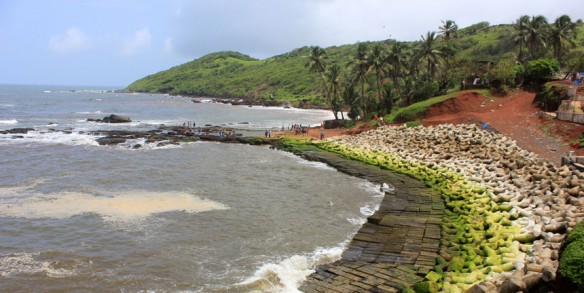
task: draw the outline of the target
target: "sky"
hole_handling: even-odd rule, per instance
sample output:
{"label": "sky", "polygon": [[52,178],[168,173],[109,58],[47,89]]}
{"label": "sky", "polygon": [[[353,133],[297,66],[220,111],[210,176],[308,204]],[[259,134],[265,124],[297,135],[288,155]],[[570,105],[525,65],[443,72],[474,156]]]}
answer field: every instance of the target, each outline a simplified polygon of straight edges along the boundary
{"label": "sky", "polygon": [[544,15],[550,22],[567,13],[574,21],[584,18],[584,11],[578,1],[536,0],[491,0],[487,1],[449,0],[50,0],[0,0],[0,84],[22,84],[125,87],[135,80],[218,51],[236,51],[261,59],[285,53],[297,48],[316,45],[323,47],[389,39],[401,41],[415,41],[428,31],[437,31],[443,20],[454,20],[460,29],[485,20],[492,25],[513,23],[522,15]]}

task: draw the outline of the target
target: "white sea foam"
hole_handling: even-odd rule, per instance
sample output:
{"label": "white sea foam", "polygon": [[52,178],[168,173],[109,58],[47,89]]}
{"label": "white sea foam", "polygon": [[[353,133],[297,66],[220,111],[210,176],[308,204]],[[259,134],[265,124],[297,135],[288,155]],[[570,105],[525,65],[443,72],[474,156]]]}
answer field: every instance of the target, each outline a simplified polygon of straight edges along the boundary
{"label": "white sea foam", "polygon": [[98,137],[88,134],[57,132],[30,131],[25,134],[18,134],[19,138],[14,138],[13,134],[0,135],[0,140],[4,143],[35,143],[52,144],[75,145],[99,145],[96,141]]}
{"label": "white sea foam", "polygon": [[9,120],[0,120],[0,125],[11,125],[18,124],[18,121],[15,119],[11,119]]}
{"label": "white sea foam", "polygon": [[269,263],[262,266],[255,272],[254,276],[240,283],[235,285],[236,289],[257,292],[302,292],[297,289],[301,284],[310,274],[314,272],[314,268],[320,265],[333,262],[340,259],[341,255],[348,243],[347,241],[337,247],[327,248],[318,248],[310,254],[306,255],[295,255],[285,259],[277,263]]}
{"label": "white sea foam", "polygon": [[34,259],[39,256],[39,253],[32,253],[20,252],[10,254],[0,255],[0,277],[8,277],[15,274],[44,274],[49,277],[54,278],[60,278],[70,276],[76,274],[75,269],[69,268],[55,268],[52,262]]}
{"label": "white sea foam", "polygon": [[50,218],[61,219],[89,213],[98,215],[107,221],[132,221],[144,219],[155,214],[173,211],[183,211],[189,213],[197,213],[207,211],[229,209],[225,205],[209,200],[202,199],[188,193],[180,192],[159,192],[137,191],[128,191],[113,194],[112,196],[98,196],[75,192],[66,192],[47,194],[34,194],[23,198],[7,200],[0,199],[0,216],[31,218]]}
{"label": "white sea foam", "polygon": [[99,111],[86,111],[76,112],[76,114],[86,115],[93,114],[102,114],[102,112],[98,110]]}

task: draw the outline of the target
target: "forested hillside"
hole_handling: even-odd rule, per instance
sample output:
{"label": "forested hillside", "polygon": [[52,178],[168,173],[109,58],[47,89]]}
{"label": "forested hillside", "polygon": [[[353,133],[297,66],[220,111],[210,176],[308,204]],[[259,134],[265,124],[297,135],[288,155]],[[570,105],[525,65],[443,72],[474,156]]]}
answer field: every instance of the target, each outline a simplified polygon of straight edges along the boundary
{"label": "forested hillside", "polygon": [[467,80],[470,87],[475,77],[481,77],[481,84],[503,89],[520,82],[517,78],[527,76],[529,63],[538,60],[557,74],[561,68],[565,71],[579,70],[584,64],[584,27],[581,20],[573,21],[566,15],[551,22],[538,16],[523,16],[513,24],[492,26],[484,21],[459,30],[454,21],[448,20],[438,24],[436,32],[421,32],[420,42],[403,42],[392,40],[360,43],[326,48],[303,47],[284,54],[262,60],[258,60],[237,52],[218,52],[143,78],[128,86],[127,90],[131,91],[231,98],[241,98],[249,102],[288,101],[296,105],[300,104],[338,109],[353,109],[353,116],[375,113],[389,113],[394,105],[403,106],[463,87],[462,80]]}

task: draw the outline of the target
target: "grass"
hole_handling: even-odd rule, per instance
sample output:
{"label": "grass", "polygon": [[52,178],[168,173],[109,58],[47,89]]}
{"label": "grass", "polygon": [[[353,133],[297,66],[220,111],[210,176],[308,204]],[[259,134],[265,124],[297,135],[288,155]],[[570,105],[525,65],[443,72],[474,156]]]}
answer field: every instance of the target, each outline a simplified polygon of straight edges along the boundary
{"label": "grass", "polygon": [[[397,123],[415,121],[419,119],[425,112],[426,114],[427,109],[433,105],[438,104],[450,99],[454,98],[458,95],[458,91],[444,95],[434,97],[427,100],[416,103],[409,106],[397,109],[384,117],[385,121],[388,123]],[[474,90],[479,94],[488,98],[492,97],[490,92],[487,90]]]}

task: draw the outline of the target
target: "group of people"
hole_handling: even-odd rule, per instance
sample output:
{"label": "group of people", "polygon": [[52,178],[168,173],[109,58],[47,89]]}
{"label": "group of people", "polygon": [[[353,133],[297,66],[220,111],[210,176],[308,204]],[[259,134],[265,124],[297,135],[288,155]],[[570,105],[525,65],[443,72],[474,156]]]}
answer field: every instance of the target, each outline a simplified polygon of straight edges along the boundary
{"label": "group of people", "polygon": [[196,123],[193,121],[188,121],[183,123],[183,127],[185,131],[186,134],[192,134],[194,133],[193,128],[197,127],[196,126]]}

